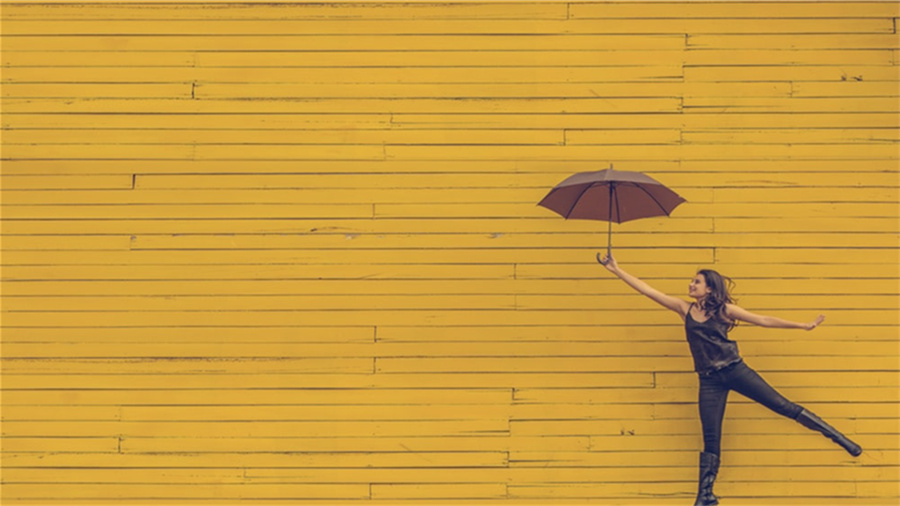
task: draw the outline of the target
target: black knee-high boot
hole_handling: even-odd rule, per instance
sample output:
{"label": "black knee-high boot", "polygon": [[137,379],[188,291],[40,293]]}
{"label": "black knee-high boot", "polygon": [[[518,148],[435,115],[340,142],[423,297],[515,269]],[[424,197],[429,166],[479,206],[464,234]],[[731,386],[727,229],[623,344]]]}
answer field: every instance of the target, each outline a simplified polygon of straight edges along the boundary
{"label": "black knee-high boot", "polygon": [[718,504],[718,499],[713,493],[713,485],[716,478],[719,466],[719,458],[716,454],[703,452],[700,455],[699,479],[698,494],[694,506],[713,506]]}
{"label": "black knee-high boot", "polygon": [[799,423],[808,428],[820,432],[825,436],[831,439],[843,448],[854,457],[859,456],[862,452],[862,448],[857,444],[826,423],[813,413],[803,409],[796,419]]}

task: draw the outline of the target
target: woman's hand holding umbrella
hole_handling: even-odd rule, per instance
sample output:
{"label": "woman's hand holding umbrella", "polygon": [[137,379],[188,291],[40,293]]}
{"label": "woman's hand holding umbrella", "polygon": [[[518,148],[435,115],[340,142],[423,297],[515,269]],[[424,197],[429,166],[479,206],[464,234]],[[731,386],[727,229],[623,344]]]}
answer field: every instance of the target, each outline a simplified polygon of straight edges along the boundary
{"label": "woman's hand holding umbrella", "polygon": [[603,254],[598,252],[596,255],[597,261],[612,273],[616,273],[618,270],[618,266],[616,261],[611,253],[606,256],[600,256]]}

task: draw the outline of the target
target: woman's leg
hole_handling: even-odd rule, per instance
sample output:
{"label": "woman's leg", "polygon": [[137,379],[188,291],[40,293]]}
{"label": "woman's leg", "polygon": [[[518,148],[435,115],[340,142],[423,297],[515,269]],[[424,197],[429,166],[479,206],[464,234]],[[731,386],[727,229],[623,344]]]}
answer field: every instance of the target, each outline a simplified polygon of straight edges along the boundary
{"label": "woman's leg", "polygon": [[722,423],[729,389],[714,377],[700,375],[699,408],[704,440],[704,451],[700,454],[698,492],[694,506],[713,506],[718,504],[718,499],[713,493],[713,486],[718,472]]}
{"label": "woman's leg", "polygon": [[722,424],[728,396],[729,388],[716,379],[715,374],[711,376],[700,376],[699,401],[699,411],[703,433],[704,445],[704,452],[719,456],[722,430]]}
{"label": "woman's leg", "polygon": [[723,381],[727,386],[741,394],[765,406],[778,414],[795,420],[804,408],[788,400],[767,383],[758,373],[742,362],[723,375]]}
{"label": "woman's leg", "polygon": [[788,400],[769,385],[751,368],[742,363],[727,373],[723,379],[726,384],[734,390],[780,414],[795,420],[810,429],[818,431],[842,447],[853,456],[861,455],[862,451],[860,446],[826,423],[813,413]]}

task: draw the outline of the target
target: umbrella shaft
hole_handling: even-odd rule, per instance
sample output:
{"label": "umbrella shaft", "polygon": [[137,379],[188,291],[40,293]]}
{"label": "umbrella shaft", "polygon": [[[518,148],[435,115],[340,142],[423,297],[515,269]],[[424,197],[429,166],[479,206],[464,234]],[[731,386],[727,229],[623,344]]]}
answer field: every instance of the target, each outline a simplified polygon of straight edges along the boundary
{"label": "umbrella shaft", "polygon": [[609,187],[609,211],[608,218],[609,222],[608,229],[608,257],[611,257],[611,241],[612,215],[612,206],[614,190],[614,183],[610,182]]}

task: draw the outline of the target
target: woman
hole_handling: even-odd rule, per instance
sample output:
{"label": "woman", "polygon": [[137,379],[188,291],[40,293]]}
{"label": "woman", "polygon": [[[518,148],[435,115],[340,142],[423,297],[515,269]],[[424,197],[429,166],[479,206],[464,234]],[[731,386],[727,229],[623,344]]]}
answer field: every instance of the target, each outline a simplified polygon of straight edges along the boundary
{"label": "woman", "polygon": [[737,344],[726,336],[738,320],[765,327],[813,330],[824,320],[823,314],[810,323],[797,323],[769,316],[756,315],[734,304],[725,285],[731,280],[712,270],[700,270],[690,283],[688,296],[695,300],[691,303],[662,293],[621,269],[612,256],[602,257],[598,253],[597,258],[600,263],[634,289],[670,310],[675,311],[684,320],[687,338],[699,380],[699,408],[705,448],[700,455],[699,487],[695,506],[711,506],[719,503],[712,491],[719,465],[721,429],[728,393],[733,390],[765,406],[779,414],[797,421],[806,427],[820,432],[841,446],[854,457],[862,453],[861,447],[827,424],[814,414],[785,398],[764,381],[756,372],[744,363],[738,352]]}

